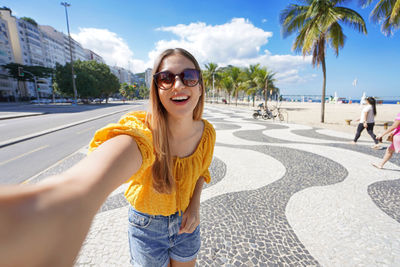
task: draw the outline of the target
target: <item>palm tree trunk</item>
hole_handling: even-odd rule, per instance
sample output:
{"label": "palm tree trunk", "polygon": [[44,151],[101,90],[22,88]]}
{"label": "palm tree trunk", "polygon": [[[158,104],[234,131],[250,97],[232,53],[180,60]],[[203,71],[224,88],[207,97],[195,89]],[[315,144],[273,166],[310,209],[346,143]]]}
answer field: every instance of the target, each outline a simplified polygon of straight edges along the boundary
{"label": "palm tree trunk", "polygon": [[266,83],[264,90],[265,104],[264,102],[265,108],[267,108],[267,97],[268,87],[268,83]]}
{"label": "palm tree trunk", "polygon": [[237,107],[238,97],[238,91],[236,87],[235,93],[235,97],[236,101],[235,99],[235,104]]}
{"label": "palm tree trunk", "polygon": [[321,123],[324,123],[325,104],[325,100],[326,86],[326,70],[325,57],[323,54],[321,64],[322,64],[323,78],[322,99],[321,97]]}

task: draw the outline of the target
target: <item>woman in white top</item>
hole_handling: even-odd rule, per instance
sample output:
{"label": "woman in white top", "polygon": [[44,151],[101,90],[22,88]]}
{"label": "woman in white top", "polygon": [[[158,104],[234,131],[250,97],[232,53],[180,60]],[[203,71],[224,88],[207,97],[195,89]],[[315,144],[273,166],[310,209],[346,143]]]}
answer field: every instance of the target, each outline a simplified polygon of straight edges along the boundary
{"label": "woman in white top", "polygon": [[375,133],[374,135],[373,130],[375,123],[374,118],[377,114],[376,109],[376,102],[374,98],[373,97],[369,97],[366,99],[367,105],[362,109],[356,134],[353,141],[354,145],[356,143],[360,136],[362,131],[366,128],[368,133],[372,138],[373,139],[375,144],[372,148],[378,149],[380,148],[379,143],[377,139]]}

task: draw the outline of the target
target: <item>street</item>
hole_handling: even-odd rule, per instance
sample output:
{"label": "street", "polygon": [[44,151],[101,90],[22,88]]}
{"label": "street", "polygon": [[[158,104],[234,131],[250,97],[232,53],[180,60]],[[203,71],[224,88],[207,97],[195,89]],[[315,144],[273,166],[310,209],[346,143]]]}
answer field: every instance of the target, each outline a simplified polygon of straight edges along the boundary
{"label": "street", "polygon": [[[0,150],[0,184],[15,184],[25,182],[76,151],[88,144],[96,130],[104,126],[109,123],[117,122],[119,118],[129,110],[143,109],[144,105],[120,105],[112,106],[108,105],[89,107],[82,106],[77,107],[71,111],[70,107],[65,111],[60,108],[43,107],[39,110],[53,113],[37,116],[18,118],[0,121],[0,143],[5,144],[7,141],[30,138],[24,141],[20,141],[14,144],[3,146]],[[27,106],[26,110],[33,111],[32,107]],[[39,132],[44,135],[36,136]],[[75,124],[83,121],[87,121],[76,125]],[[72,126],[66,128],[67,124]],[[46,133],[52,130],[55,132]]]}

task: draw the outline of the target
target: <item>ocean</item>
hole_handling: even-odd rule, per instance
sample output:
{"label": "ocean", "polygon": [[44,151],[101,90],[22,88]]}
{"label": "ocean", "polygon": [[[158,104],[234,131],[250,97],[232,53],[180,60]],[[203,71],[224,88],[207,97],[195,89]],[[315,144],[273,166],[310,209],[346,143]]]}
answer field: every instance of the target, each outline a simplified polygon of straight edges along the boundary
{"label": "ocean", "polygon": [[[321,96],[319,95],[282,95],[282,101],[297,102],[311,102],[320,103],[321,101]],[[400,106],[400,96],[396,96],[392,97],[375,97],[377,104],[399,104]],[[359,104],[361,100],[360,98],[348,98],[340,97],[339,96],[338,101],[344,104],[355,103]],[[327,102],[333,102],[333,97],[329,96],[325,98]]]}

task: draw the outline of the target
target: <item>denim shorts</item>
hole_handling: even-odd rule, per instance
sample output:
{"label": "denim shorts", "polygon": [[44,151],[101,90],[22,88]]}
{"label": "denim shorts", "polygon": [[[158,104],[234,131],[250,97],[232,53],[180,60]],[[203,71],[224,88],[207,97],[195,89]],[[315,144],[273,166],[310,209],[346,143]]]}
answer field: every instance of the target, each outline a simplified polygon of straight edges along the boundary
{"label": "denim shorts", "polygon": [[130,205],[129,212],[129,230],[128,228],[131,262],[133,266],[147,267],[148,266],[155,267],[168,265],[170,258],[176,261],[183,262],[187,262],[196,258],[200,248],[201,239],[200,238],[200,226],[198,226],[192,234],[185,233],[177,235],[181,224],[182,218],[178,213],[168,216],[154,215],[150,215],[137,211]]}

